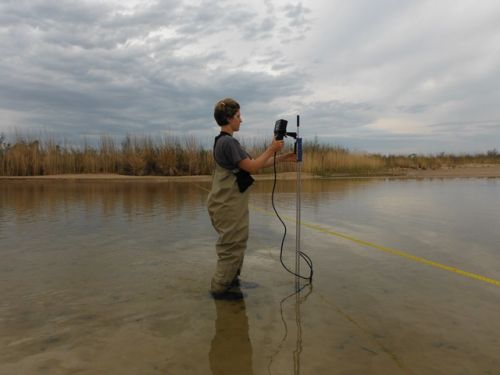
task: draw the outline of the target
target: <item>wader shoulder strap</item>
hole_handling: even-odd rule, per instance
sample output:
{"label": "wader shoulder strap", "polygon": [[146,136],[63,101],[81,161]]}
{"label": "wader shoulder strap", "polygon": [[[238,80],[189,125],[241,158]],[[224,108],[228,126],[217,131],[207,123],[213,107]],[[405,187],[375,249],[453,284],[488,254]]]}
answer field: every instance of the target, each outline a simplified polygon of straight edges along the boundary
{"label": "wader shoulder strap", "polygon": [[213,148],[215,152],[215,146],[218,140],[223,136],[231,136],[230,134],[223,131],[221,131],[219,135],[215,137]]}

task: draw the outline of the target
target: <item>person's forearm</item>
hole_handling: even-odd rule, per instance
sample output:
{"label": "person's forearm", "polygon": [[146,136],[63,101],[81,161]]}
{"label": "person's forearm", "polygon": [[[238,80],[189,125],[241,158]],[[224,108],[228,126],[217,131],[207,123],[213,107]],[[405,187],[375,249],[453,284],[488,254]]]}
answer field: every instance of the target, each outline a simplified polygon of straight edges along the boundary
{"label": "person's forearm", "polygon": [[251,173],[256,173],[260,169],[273,165],[274,152],[270,149],[266,149],[264,152],[255,159],[246,159],[240,162],[239,167]]}
{"label": "person's forearm", "polygon": [[246,158],[242,160],[238,163],[238,168],[246,171],[250,173],[255,173],[260,169],[265,167],[269,161],[274,155],[275,153],[280,151],[283,148],[284,142],[283,140],[279,140],[273,139],[271,145],[260,155],[255,159]]}
{"label": "person's forearm", "polygon": [[[268,159],[267,160],[264,166],[264,168],[273,166],[274,164],[274,155],[272,156]],[[276,156],[276,162],[279,162],[281,157],[280,156]]]}

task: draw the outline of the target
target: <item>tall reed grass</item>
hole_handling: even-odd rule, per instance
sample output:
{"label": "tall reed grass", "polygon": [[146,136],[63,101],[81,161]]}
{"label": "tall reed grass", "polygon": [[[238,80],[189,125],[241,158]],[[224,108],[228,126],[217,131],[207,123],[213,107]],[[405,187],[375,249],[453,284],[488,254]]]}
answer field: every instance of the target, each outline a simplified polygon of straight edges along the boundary
{"label": "tall reed grass", "polygon": [[342,173],[343,174],[355,174],[374,173],[382,171],[385,167],[384,163],[380,158],[364,153],[354,153],[345,148],[338,146],[321,145],[316,142],[306,143],[304,145],[304,160],[303,167],[304,171],[323,176]]}
{"label": "tall reed grass", "polygon": [[0,175],[9,176],[25,176],[63,174],[98,173],[116,173],[130,175],[165,175],[169,176],[182,175],[197,175],[210,174],[213,167],[211,152],[200,146],[196,138],[187,136],[181,139],[176,137],[166,136],[158,140],[148,136],[135,136],[127,135],[121,143],[108,136],[102,136],[97,145],[92,145],[87,142],[80,146],[73,146],[66,143],[62,145],[51,139],[40,140],[27,136],[17,136],[13,144],[8,144],[4,138],[0,140]]}
{"label": "tall reed grass", "polygon": [[[96,145],[92,145],[85,140],[82,145],[76,146],[66,141],[58,142],[49,137],[38,139],[28,136],[17,135],[12,143],[8,143],[5,136],[0,136],[0,176],[26,176],[64,174],[99,173],[114,173],[130,175],[157,175],[168,176],[191,175],[206,175],[212,173],[214,166],[212,150],[204,148],[194,136],[177,137],[167,135],[159,139],[148,136],[140,136],[128,135],[120,142],[110,136],[102,135]],[[434,155],[384,155],[353,152],[338,146],[321,145],[316,141],[304,143],[303,151],[304,155],[302,171],[324,176],[336,174],[375,174],[403,168],[422,169],[452,168],[464,164],[500,163],[500,154],[494,149],[483,154],[467,155],[438,154]],[[243,145],[250,155],[257,156],[268,146],[268,142],[255,140],[249,143],[242,141]],[[277,164],[279,172],[292,171],[295,167],[293,163]]]}

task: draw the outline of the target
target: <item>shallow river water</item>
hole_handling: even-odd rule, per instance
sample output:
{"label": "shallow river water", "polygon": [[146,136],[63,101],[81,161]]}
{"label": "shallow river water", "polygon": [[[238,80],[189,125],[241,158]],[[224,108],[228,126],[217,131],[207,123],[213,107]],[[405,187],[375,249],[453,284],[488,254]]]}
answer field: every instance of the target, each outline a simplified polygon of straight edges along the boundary
{"label": "shallow river water", "polygon": [[[271,210],[271,181],[258,181],[252,189],[250,238],[242,276],[243,302],[214,301],[207,292],[215,263],[215,235],[204,206],[210,183],[189,182],[37,181],[0,181],[0,374],[7,374],[287,374],[500,374],[500,179],[429,179],[425,180],[361,179],[357,180],[306,180],[302,182],[301,247],[314,261],[314,281],[295,294],[295,280],[280,265],[279,248],[284,228]],[[278,181],[275,204],[286,223],[288,231],[283,262],[293,268],[295,247],[295,181]]]}

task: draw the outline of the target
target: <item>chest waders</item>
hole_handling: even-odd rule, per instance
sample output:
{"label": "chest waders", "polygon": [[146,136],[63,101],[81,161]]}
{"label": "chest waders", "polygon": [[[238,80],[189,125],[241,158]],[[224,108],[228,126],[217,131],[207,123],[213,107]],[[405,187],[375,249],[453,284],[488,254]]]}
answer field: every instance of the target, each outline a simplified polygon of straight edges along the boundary
{"label": "chest waders", "polygon": [[247,244],[249,229],[249,212],[248,208],[249,192],[250,189],[240,192],[236,178],[233,172],[222,167],[215,163],[215,169],[213,177],[212,188],[207,201],[208,212],[213,226],[218,233],[219,237],[216,243],[217,263],[216,270],[211,282],[211,293],[221,293],[228,289],[235,278],[240,273]]}

